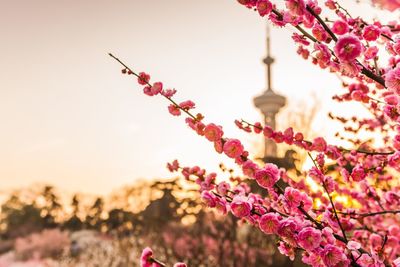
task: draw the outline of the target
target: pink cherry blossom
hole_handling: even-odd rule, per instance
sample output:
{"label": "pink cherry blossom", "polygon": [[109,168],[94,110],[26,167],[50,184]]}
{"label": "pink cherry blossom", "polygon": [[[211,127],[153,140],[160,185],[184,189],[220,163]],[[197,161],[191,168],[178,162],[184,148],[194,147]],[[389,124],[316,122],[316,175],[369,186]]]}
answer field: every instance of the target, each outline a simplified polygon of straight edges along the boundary
{"label": "pink cherry blossom", "polygon": [[375,41],[379,38],[380,34],[380,29],[374,25],[369,25],[365,27],[363,31],[363,38],[367,41]]}
{"label": "pink cherry blossom", "polygon": [[272,8],[272,3],[268,0],[258,0],[257,3],[257,9],[260,15],[260,16],[264,16],[269,14],[271,12]]}
{"label": "pink cherry blossom", "polygon": [[228,157],[232,158],[236,158],[242,155],[244,148],[240,141],[237,139],[229,139],[224,143],[223,147],[223,151]]}
{"label": "pink cherry blossom", "polygon": [[274,213],[268,213],[261,216],[261,218],[259,220],[259,227],[264,233],[269,234],[276,234],[279,228],[279,224],[280,218],[278,214]]}
{"label": "pink cherry blossom", "polygon": [[243,173],[251,178],[254,178],[256,172],[258,168],[257,164],[250,160],[248,160],[242,164],[242,169]]}
{"label": "pink cherry blossom", "polygon": [[223,135],[222,127],[220,126],[218,126],[212,123],[209,123],[204,129],[204,135],[208,140],[212,142],[217,141],[221,139]]}
{"label": "pink cherry blossom", "polygon": [[238,195],[233,198],[233,199],[230,206],[233,214],[234,215],[239,218],[241,218],[246,217],[250,215],[252,209],[252,205],[248,200],[247,198],[243,196]]}
{"label": "pink cherry blossom", "polygon": [[173,172],[178,170],[179,168],[179,162],[176,160],[175,160],[171,163],[167,163],[167,167],[170,172]]}
{"label": "pink cherry blossom", "polygon": [[216,205],[216,196],[211,193],[208,191],[203,191],[201,197],[204,202],[205,202],[208,207],[215,207]]}
{"label": "pink cherry blossom", "polygon": [[155,82],[151,88],[151,91],[152,95],[156,95],[160,93],[162,91],[163,85],[161,82]]}
{"label": "pink cherry blossom", "polygon": [[174,96],[177,91],[175,90],[177,89],[165,89],[160,93],[164,96],[168,98],[170,98]]}
{"label": "pink cherry blossom", "polygon": [[333,10],[336,9],[336,4],[334,0],[326,0],[325,3],[325,5],[329,8]]}
{"label": "pink cherry blossom", "polygon": [[305,5],[304,0],[285,0],[286,4],[286,6],[293,15],[295,15],[300,16],[304,14],[305,10]]}
{"label": "pink cherry blossom", "polygon": [[361,244],[358,242],[350,240],[347,244],[347,248],[351,250],[357,250],[361,248]]}
{"label": "pink cherry blossom", "polygon": [[312,145],[311,149],[319,152],[324,152],[326,150],[327,146],[327,144],[325,140],[321,137],[318,137],[314,139]]}
{"label": "pink cherry blossom", "polygon": [[322,239],[322,235],[321,231],[316,229],[312,227],[306,227],[301,230],[297,235],[297,241],[301,247],[305,249],[310,251],[320,246],[321,241]]}
{"label": "pink cherry blossom", "polygon": [[360,55],[362,51],[362,47],[361,43],[358,38],[353,35],[346,35],[339,37],[339,38],[334,48],[335,55],[342,61],[345,62],[351,61],[356,59]]}
{"label": "pink cherry blossom", "polygon": [[296,189],[291,187],[286,187],[285,190],[284,194],[285,202],[288,208],[293,212],[297,213],[301,213],[301,212],[298,207],[302,207],[305,211],[308,211],[312,206],[312,200],[307,195],[307,194]]}
{"label": "pink cherry blossom", "polygon": [[341,262],[346,261],[347,259],[346,255],[342,252],[340,248],[334,245],[328,244],[328,246],[327,244],[322,252],[322,256],[321,254],[324,263],[328,266],[326,267],[332,267],[336,266]]}
{"label": "pink cherry blossom", "polygon": [[377,55],[379,51],[377,47],[375,46],[370,46],[372,47],[368,47],[364,53],[364,55],[365,59],[369,60],[372,59],[373,59],[378,56]]}
{"label": "pink cherry blossom", "polygon": [[348,33],[349,29],[349,27],[347,23],[345,21],[341,20],[336,20],[332,26],[332,30],[335,34],[340,35],[342,35]]}
{"label": "pink cherry blossom", "polygon": [[268,189],[273,187],[275,183],[279,180],[279,170],[277,166],[269,163],[265,165],[263,169],[258,169],[255,173],[254,177],[259,185],[264,188]]}
{"label": "pink cherry blossom", "polygon": [[147,85],[149,83],[150,79],[150,75],[145,73],[146,72],[140,72],[139,75],[138,79],[138,83],[142,85]]}
{"label": "pink cherry blossom", "polygon": [[169,113],[173,115],[174,116],[180,116],[181,114],[181,110],[174,104],[170,104],[168,107],[168,109]]}
{"label": "pink cherry blossom", "polygon": [[289,259],[293,261],[295,257],[295,252],[293,247],[288,244],[284,242],[279,242],[279,244],[278,249],[281,254],[285,255],[290,258]]}
{"label": "pink cherry blossom", "polygon": [[195,103],[194,102],[190,100],[185,100],[187,101],[184,101],[179,104],[180,108],[184,109],[185,110],[189,110],[194,108],[195,107]]}
{"label": "pink cherry blossom", "polygon": [[281,219],[278,230],[278,235],[282,237],[282,239],[290,245],[295,247],[297,243],[296,238],[296,232],[300,230],[300,226],[298,222],[291,218],[287,218],[282,220]]}
{"label": "pink cherry blossom", "polygon": [[397,94],[400,95],[400,65],[398,65],[398,66],[388,72],[385,77],[385,84],[388,88],[388,89]]}
{"label": "pink cherry blossom", "polygon": [[381,7],[382,8],[387,9],[391,11],[393,11],[400,8],[400,4],[399,0],[372,0],[373,3]]}
{"label": "pink cherry blossom", "polygon": [[358,165],[352,170],[351,175],[352,179],[357,182],[361,181],[361,180],[365,179],[366,175],[365,171],[363,167],[359,165]]}
{"label": "pink cherry blossom", "polygon": [[160,265],[154,262],[152,256],[153,258],[153,252],[150,247],[146,247],[142,252],[140,260],[141,267],[160,267]]}

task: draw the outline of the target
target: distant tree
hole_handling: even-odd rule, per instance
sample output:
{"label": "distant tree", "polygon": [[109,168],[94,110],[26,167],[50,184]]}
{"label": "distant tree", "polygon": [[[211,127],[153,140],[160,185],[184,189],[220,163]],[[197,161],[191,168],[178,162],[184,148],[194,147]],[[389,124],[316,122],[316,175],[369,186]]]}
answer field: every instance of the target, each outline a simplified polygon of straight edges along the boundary
{"label": "distant tree", "polygon": [[83,228],[83,222],[80,218],[79,216],[80,210],[80,203],[79,196],[76,194],[75,194],[72,199],[71,204],[73,210],[71,216],[64,222],[63,227],[69,230],[75,231],[80,230]]}
{"label": "distant tree", "polygon": [[10,197],[1,207],[2,212],[1,217],[1,224],[5,226],[2,235],[6,238],[14,238],[26,235],[30,233],[35,232],[42,230],[45,226],[45,222],[41,214],[41,209],[37,206],[35,202],[31,203],[26,203],[22,201],[18,192],[16,192],[10,196]]}
{"label": "distant tree", "polygon": [[104,210],[104,202],[103,198],[99,197],[97,198],[96,198],[93,204],[89,209],[86,216],[85,223],[86,227],[89,229],[93,229],[101,231],[101,227],[103,223],[102,215]]}

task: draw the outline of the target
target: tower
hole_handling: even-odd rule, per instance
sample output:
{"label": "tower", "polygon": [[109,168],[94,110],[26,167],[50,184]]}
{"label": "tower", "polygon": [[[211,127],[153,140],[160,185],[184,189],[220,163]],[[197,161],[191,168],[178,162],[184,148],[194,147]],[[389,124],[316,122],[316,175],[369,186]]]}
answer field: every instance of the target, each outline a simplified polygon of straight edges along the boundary
{"label": "tower", "polygon": [[[268,25],[267,24],[266,45],[266,56],[263,61],[266,66],[266,90],[260,95],[254,98],[254,103],[256,107],[260,110],[263,115],[265,120],[265,124],[270,126],[274,130],[276,130],[276,115],[279,111],[286,103],[286,99],[285,97],[274,92],[272,88],[272,79],[271,70],[274,60],[271,56],[270,49],[270,34]],[[264,153],[263,157],[277,157],[277,147],[275,143],[271,140],[265,139],[264,146]]]}

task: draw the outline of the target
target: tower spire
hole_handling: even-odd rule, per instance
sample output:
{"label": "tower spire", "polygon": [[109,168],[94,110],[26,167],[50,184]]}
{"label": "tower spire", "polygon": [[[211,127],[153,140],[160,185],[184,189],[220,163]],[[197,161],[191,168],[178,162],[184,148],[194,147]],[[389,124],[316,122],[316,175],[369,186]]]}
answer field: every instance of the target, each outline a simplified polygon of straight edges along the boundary
{"label": "tower spire", "polygon": [[266,56],[263,60],[264,64],[266,64],[266,83],[267,87],[266,90],[268,91],[272,91],[272,72],[271,74],[272,68],[272,64],[274,63],[274,59],[271,55],[270,46],[270,28],[269,24],[267,24],[266,29]]}
{"label": "tower spire", "polygon": [[[274,130],[276,130],[276,115],[279,111],[286,103],[286,98],[274,92],[272,88],[272,75],[271,70],[274,60],[271,55],[270,46],[270,30],[267,24],[266,45],[266,56],[263,61],[266,66],[266,90],[260,95],[254,98],[254,103],[257,108],[261,111],[264,117],[265,124],[269,126]],[[277,146],[273,141],[269,140],[265,140],[264,149],[264,157],[277,157]]]}

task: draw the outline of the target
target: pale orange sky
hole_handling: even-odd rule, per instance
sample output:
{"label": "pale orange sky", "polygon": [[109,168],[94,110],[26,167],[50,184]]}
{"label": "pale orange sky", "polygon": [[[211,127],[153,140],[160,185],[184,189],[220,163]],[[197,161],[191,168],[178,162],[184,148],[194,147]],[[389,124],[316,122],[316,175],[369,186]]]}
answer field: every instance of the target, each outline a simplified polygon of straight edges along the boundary
{"label": "pale orange sky", "polygon": [[[214,153],[212,145],[187,129],[182,118],[170,117],[163,99],[146,97],[134,80],[120,75],[120,67],[107,56],[108,51],[114,53],[135,69],[148,71],[155,80],[162,80],[166,86],[178,88],[177,98],[181,100],[192,99],[210,122],[222,124],[229,135],[244,138],[245,143],[251,144],[255,140],[238,131],[232,121],[238,118],[257,120],[261,117],[252,105],[252,98],[262,92],[264,85],[264,68],[260,61],[264,55],[265,21],[253,12],[245,9],[231,0],[172,0],[168,1],[110,0],[58,0],[12,1],[0,0],[0,50],[2,54],[0,65],[0,192],[38,182],[51,183],[69,192],[106,193],[121,185],[131,183],[140,178],[171,177],[164,167],[166,162],[178,158],[185,164],[198,164],[215,170],[219,162],[228,160]],[[296,55],[294,45],[290,39],[291,30],[272,30],[272,51],[276,58],[274,69],[274,88],[292,100],[304,99],[315,89],[323,104],[318,120],[323,122],[327,110],[333,107],[330,97],[341,85],[335,76],[313,66]],[[345,1],[354,14],[372,16],[377,13],[365,4],[358,6]],[[387,14],[395,19],[398,14]],[[327,125],[319,124],[322,130]]]}

